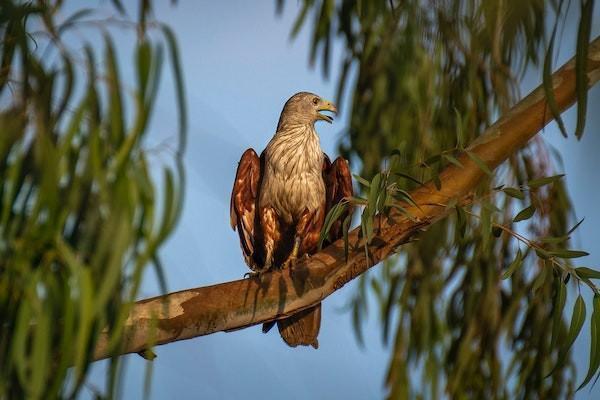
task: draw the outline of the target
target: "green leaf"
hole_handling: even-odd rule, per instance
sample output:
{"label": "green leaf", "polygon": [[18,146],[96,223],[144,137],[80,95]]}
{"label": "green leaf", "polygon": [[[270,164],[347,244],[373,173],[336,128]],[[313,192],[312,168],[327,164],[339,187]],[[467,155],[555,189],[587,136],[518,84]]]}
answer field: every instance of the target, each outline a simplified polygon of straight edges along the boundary
{"label": "green leaf", "polygon": [[552,315],[553,319],[552,330],[551,343],[550,348],[554,348],[558,339],[559,335],[560,328],[562,323],[562,316],[565,305],[566,299],[566,285],[559,276],[555,280],[555,290],[556,292],[554,298]]}
{"label": "green leaf", "polygon": [[534,294],[539,290],[539,288],[543,286],[548,276],[551,276],[552,270],[552,265],[551,261],[545,260],[544,264],[539,273],[535,279],[533,285],[531,289]]}
{"label": "green leaf", "polygon": [[392,174],[406,179],[415,183],[421,186],[423,185],[423,182],[420,180],[411,176],[411,175],[401,172],[393,172]]}
{"label": "green leaf", "polygon": [[510,188],[505,188],[501,190],[507,195],[511,197],[516,198],[520,200],[524,200],[525,199],[525,195],[520,189],[516,188],[508,187]]}
{"label": "green leaf", "polygon": [[439,177],[439,172],[436,170],[434,170],[433,174],[432,179],[436,188],[438,191],[441,190],[442,186],[442,183]]}
{"label": "green leaf", "polygon": [[522,210],[513,218],[513,222],[518,222],[529,219],[530,218],[534,215],[536,208],[532,205],[531,205],[526,208]]}
{"label": "green leaf", "polygon": [[116,144],[119,145],[125,133],[125,129],[123,117],[123,108],[121,94],[121,86],[114,48],[112,41],[108,35],[105,35],[104,39],[105,43],[105,55],[107,74],[107,85],[110,96],[110,119],[111,135]]}
{"label": "green leaf", "polygon": [[[44,391],[44,387],[47,379],[46,375],[49,371],[48,367],[51,363],[50,357],[50,344],[51,332],[50,327],[52,323],[50,320],[51,316],[44,312],[38,312],[35,319],[36,323],[34,329],[32,363],[36,366],[32,369],[32,375],[29,383],[35,397],[41,396]],[[35,300],[42,302],[41,298]]]}
{"label": "green leaf", "polygon": [[543,73],[543,86],[547,104],[563,136],[567,137],[568,135],[557,104],[556,101],[553,85],[552,72],[552,59],[554,51],[554,46],[558,24],[560,12],[564,1],[560,1],[556,19],[554,25],[544,60]]}
{"label": "green leaf", "polygon": [[359,184],[360,184],[368,188],[370,187],[370,182],[367,180],[363,178],[358,175],[353,174],[353,176]]}
{"label": "green leaf", "polygon": [[577,391],[584,387],[592,378],[600,366],[600,345],[599,341],[600,329],[600,296],[596,294],[593,300],[593,311],[590,322],[590,328],[591,332],[590,336],[591,340],[590,349],[590,355],[588,372],[584,380],[577,389]]}
{"label": "green leaf", "polygon": [[587,252],[578,250],[558,250],[556,251],[552,251],[548,253],[552,256],[553,256],[564,259],[569,259],[583,257],[589,255]]}
{"label": "green leaf", "polygon": [[567,236],[571,234],[582,224],[585,219],[586,218],[583,218],[578,222],[567,232]]}
{"label": "green leaf", "polygon": [[459,206],[456,207],[457,221],[457,230],[461,238],[465,238],[464,237],[466,230],[467,223],[466,218],[466,214],[463,208]]}
{"label": "green leaf", "polygon": [[593,11],[594,0],[581,0],[581,13],[578,32],[576,53],[575,60],[575,64],[577,107],[577,120],[575,134],[578,140],[582,137],[586,119],[587,104],[588,96],[588,78],[587,74],[588,56],[589,45],[591,30]]}
{"label": "green leaf", "polygon": [[539,238],[538,241],[542,243],[555,244],[555,245],[563,243],[569,240],[569,236],[563,236],[559,237],[549,237]]}
{"label": "green leaf", "polygon": [[565,342],[561,347],[559,353],[557,362],[554,368],[547,376],[551,375],[556,370],[560,368],[564,365],[567,356],[574,342],[581,330],[585,318],[586,310],[584,301],[580,293],[577,298],[574,307],[568,334]]}
{"label": "green leaf", "polygon": [[377,200],[381,193],[381,185],[382,177],[381,173],[377,173],[371,181],[369,190],[368,199],[367,197],[369,207],[373,209],[373,216],[376,210]]}
{"label": "green leaf", "polygon": [[453,156],[449,154],[444,154],[443,157],[448,161],[459,168],[463,168],[464,167],[462,163],[456,158]]}
{"label": "green leaf", "polygon": [[559,174],[553,176],[540,178],[528,181],[526,185],[530,188],[538,188],[545,185],[555,182],[559,180],[566,175],[562,174]]}
{"label": "green leaf", "polygon": [[440,161],[442,156],[441,154],[437,154],[437,155],[432,156],[421,162],[420,166],[423,168],[431,168],[431,165],[436,163]]}
{"label": "green leaf", "polygon": [[332,206],[325,219],[323,226],[320,233],[319,240],[318,248],[321,249],[323,243],[328,236],[330,230],[334,222],[338,220],[340,216],[344,213],[348,205],[348,201],[342,201]]}
{"label": "green leaf", "polygon": [[534,250],[537,256],[542,259],[549,259],[552,257],[551,254],[547,251],[543,249],[539,248],[535,248]]}
{"label": "green leaf", "polygon": [[352,204],[365,206],[368,205],[368,201],[364,198],[356,196],[353,196],[348,199]]}
{"label": "green leaf", "polygon": [[344,244],[344,251],[345,259],[346,263],[348,261],[349,247],[349,228],[352,217],[352,213],[349,213],[346,217],[343,222],[342,228]]}
{"label": "green leaf", "polygon": [[179,134],[178,157],[182,156],[186,146],[187,122],[187,107],[185,99],[185,87],[179,52],[175,35],[171,28],[168,26],[163,24],[161,27],[167,43],[169,52],[171,65],[175,82],[178,116]]}
{"label": "green leaf", "polygon": [[523,258],[521,250],[519,249],[515,258],[508,268],[507,269],[502,276],[502,280],[504,280],[510,278],[523,262]]}
{"label": "green leaf", "polygon": [[467,150],[466,152],[469,157],[470,158],[471,158],[484,173],[491,177],[493,174],[491,170],[487,164],[475,153],[471,151]]}
{"label": "green leaf", "polygon": [[139,43],[137,47],[136,59],[137,63],[137,67],[138,89],[141,94],[141,98],[145,100],[150,75],[152,55],[152,50],[151,46],[148,42],[144,40]]}
{"label": "green leaf", "polygon": [[585,267],[579,267],[575,269],[576,273],[580,278],[585,279],[600,279],[600,271],[593,269]]}

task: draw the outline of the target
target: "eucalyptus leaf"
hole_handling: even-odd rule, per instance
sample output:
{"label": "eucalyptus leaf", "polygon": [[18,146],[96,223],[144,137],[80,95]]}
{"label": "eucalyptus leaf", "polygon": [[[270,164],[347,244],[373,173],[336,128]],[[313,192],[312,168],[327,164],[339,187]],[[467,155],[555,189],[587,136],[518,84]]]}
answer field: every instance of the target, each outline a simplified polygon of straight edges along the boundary
{"label": "eucalyptus leaf", "polygon": [[513,218],[513,222],[518,222],[529,219],[534,215],[536,208],[532,205],[531,205],[522,210]]}

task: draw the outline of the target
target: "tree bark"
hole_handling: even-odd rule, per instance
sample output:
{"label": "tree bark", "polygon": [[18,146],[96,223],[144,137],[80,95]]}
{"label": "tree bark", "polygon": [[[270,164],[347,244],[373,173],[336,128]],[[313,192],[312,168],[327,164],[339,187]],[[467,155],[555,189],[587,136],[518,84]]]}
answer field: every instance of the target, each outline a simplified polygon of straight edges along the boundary
{"label": "tree bark", "polygon": [[[110,350],[108,332],[103,332],[97,342],[94,359],[102,359],[114,354],[138,353],[149,347],[209,334],[220,331],[230,331],[285,317],[317,304],[374,265],[386,258],[414,235],[448,214],[453,209],[443,206],[454,200],[461,202],[469,201],[470,195],[485,174],[482,170],[466,153],[459,157],[462,168],[450,164],[439,176],[442,186],[438,191],[431,181],[412,192],[411,196],[419,206],[406,208],[416,218],[412,220],[394,213],[391,219],[381,219],[381,225],[370,245],[368,260],[357,228],[350,232],[348,258],[345,262],[344,241],[340,240],[291,269],[266,273],[261,279],[246,279],[186,290],[139,301],[133,305],[124,326],[123,339],[117,348]],[[492,170],[523,146],[552,119],[541,85],[521,101],[466,149],[475,154]],[[576,101],[575,76],[575,60],[571,60],[552,75],[556,102],[560,111],[564,111]],[[587,74],[589,88],[600,79],[600,38],[596,38],[589,46]]]}

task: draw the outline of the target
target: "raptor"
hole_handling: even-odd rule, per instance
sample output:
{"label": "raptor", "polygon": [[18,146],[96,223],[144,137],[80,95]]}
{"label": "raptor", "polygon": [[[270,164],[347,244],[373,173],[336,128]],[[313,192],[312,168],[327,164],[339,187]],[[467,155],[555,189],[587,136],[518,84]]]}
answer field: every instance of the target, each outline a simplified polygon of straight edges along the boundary
{"label": "raptor", "polygon": [[[230,217],[232,228],[238,231],[244,260],[255,276],[276,268],[292,268],[299,257],[311,255],[317,251],[321,231],[326,215],[333,206],[352,195],[352,181],[347,161],[339,156],[333,163],[323,151],[314,125],[318,121],[333,122],[332,117],[322,113],[326,111],[336,113],[337,109],[334,104],[312,93],[301,92],[292,96],[285,104],[281,113],[275,134],[259,157],[252,148],[244,152],[238,166],[231,198]],[[317,347],[321,316],[321,304],[276,322],[280,333],[286,343],[293,347],[300,345]],[[330,227],[328,240],[332,241],[342,237],[342,223],[352,210],[348,207]],[[263,325],[263,332],[268,331],[273,323]]]}

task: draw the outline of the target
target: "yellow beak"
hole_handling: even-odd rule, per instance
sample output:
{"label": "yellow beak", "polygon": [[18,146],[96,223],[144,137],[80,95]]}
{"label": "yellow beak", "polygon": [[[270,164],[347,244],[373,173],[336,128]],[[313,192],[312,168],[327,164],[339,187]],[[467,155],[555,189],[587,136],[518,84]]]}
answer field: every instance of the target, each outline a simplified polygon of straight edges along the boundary
{"label": "yellow beak", "polygon": [[[323,99],[320,102],[319,107],[316,109],[319,111],[329,111],[333,113],[337,114],[337,109],[335,105],[331,102]],[[319,113],[318,112],[317,117],[318,119],[323,120],[329,123],[332,123],[333,119],[331,116]]]}

